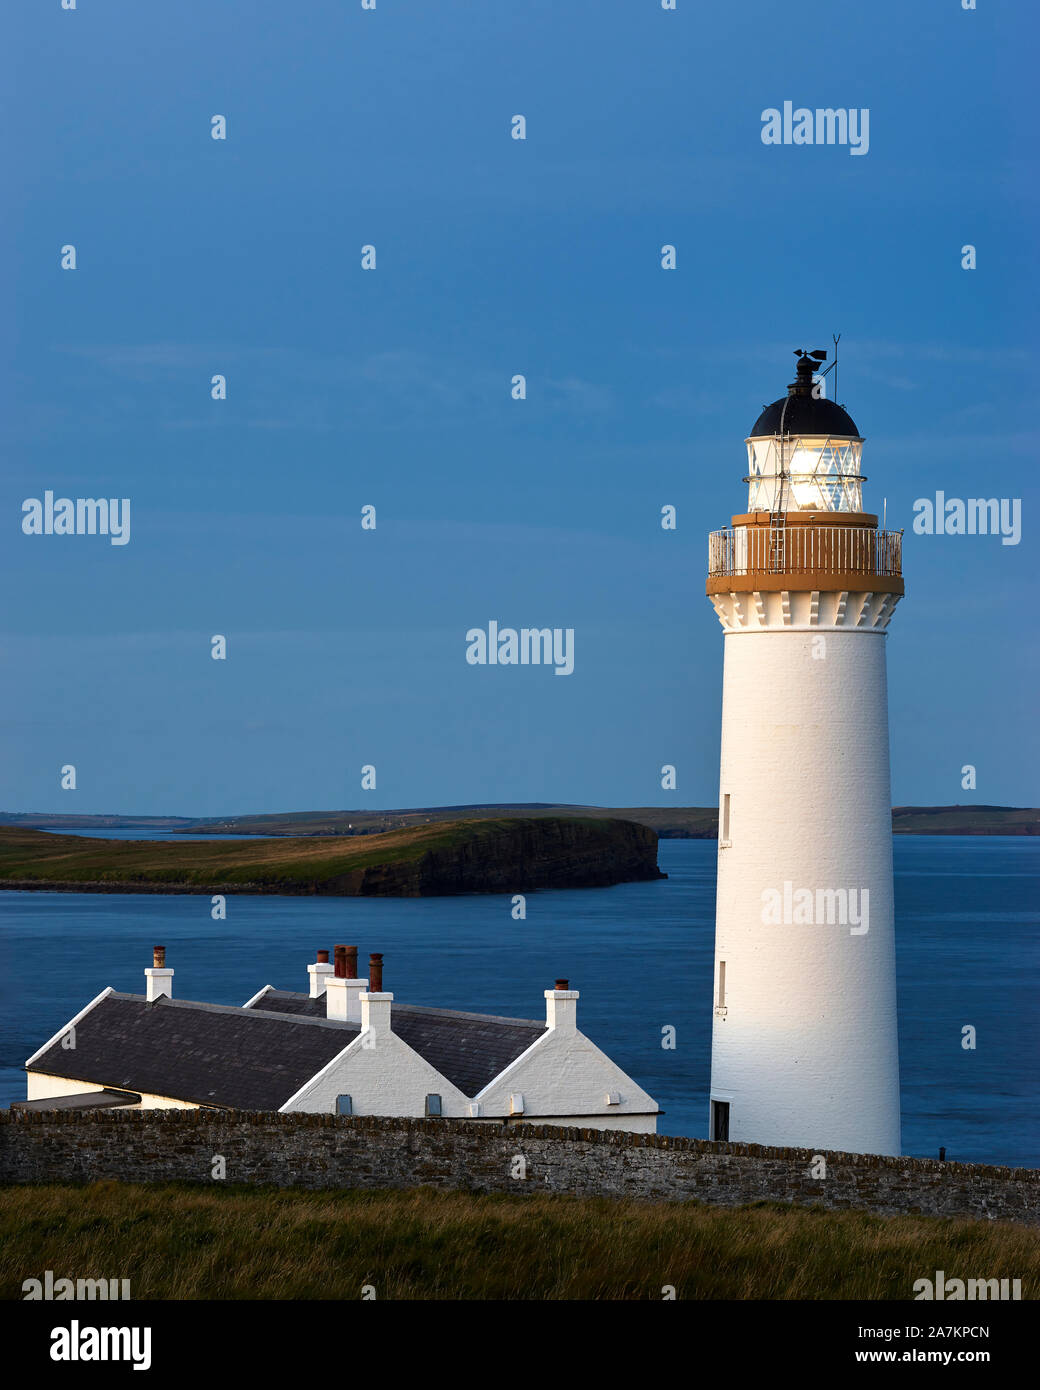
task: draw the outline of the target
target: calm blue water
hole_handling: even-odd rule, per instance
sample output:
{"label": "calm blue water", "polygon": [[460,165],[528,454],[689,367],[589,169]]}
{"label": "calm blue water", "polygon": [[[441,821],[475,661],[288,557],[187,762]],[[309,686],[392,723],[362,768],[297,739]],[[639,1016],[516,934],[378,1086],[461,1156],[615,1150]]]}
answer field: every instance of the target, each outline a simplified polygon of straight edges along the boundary
{"label": "calm blue water", "polygon": [[[403,1001],[534,1018],[544,1017],[543,990],[562,975],[581,991],[579,1026],[655,1097],[664,1109],[662,1132],[705,1136],[707,1124],[716,846],[714,841],[664,840],[659,853],[668,881],[529,895],[527,921],[513,922],[510,897],[489,896],[412,900],[229,897],[227,921],[211,921],[209,897],[0,892],[0,1002],[0,1105],[25,1096],[23,1061],[106,985],[140,994],[153,943],[165,943],[180,998],[241,1005],[265,983],[304,990],[315,949],[344,941],[385,953],[385,985]],[[933,1157],[942,1143],[951,1159],[1030,1166],[1039,1162],[1037,1009],[1040,842],[1025,838],[896,837],[895,847],[904,1150]],[[977,1050],[961,1049],[961,1027],[977,1027]],[[665,1024],[677,1029],[677,1050],[660,1048]]]}

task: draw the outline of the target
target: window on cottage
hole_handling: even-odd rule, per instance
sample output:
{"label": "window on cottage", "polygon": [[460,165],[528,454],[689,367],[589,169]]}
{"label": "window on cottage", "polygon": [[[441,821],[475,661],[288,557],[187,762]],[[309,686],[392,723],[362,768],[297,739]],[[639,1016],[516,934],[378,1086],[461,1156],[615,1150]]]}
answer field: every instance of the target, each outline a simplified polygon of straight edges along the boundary
{"label": "window on cottage", "polygon": [[353,1114],[352,1101],[352,1097],[347,1094],[342,1094],[337,1096],[336,1113],[341,1114],[349,1115]]}
{"label": "window on cottage", "polygon": [[729,793],[723,795],[722,818],[722,822],[720,830],[720,842],[725,845],[729,843],[731,838],[730,831],[730,806],[731,798]]}
{"label": "window on cottage", "polygon": [[432,1093],[426,1095],[425,1113],[427,1117],[443,1117],[442,1100],[441,1095]]}
{"label": "window on cottage", "polygon": [[718,980],[717,1007],[721,1008],[726,1006],[726,961],[719,961],[718,966]]}

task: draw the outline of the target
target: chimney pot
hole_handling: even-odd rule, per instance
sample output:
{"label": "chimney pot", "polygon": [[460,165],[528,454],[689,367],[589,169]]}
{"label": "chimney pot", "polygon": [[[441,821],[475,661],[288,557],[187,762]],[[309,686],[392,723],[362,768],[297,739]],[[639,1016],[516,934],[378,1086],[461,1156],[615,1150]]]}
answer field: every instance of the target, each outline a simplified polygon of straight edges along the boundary
{"label": "chimney pot", "polygon": [[329,954],[328,950],[318,949],[316,956],[317,963],[328,963],[329,959]]}
{"label": "chimney pot", "polygon": [[558,991],[565,991],[569,990],[569,981],[566,979],[556,979],[554,988]]}
{"label": "chimney pot", "polygon": [[334,973],[337,978],[346,978],[346,946],[338,944],[334,948]]}
{"label": "chimney pot", "polygon": [[166,947],[161,945],[153,947],[153,968],[161,968],[165,967],[165,963]]}
{"label": "chimney pot", "polygon": [[383,989],[383,953],[371,953],[369,961],[369,992],[375,994],[381,993]]}
{"label": "chimney pot", "polygon": [[357,979],[358,946],[345,946],[346,970],[346,978],[351,979]]}

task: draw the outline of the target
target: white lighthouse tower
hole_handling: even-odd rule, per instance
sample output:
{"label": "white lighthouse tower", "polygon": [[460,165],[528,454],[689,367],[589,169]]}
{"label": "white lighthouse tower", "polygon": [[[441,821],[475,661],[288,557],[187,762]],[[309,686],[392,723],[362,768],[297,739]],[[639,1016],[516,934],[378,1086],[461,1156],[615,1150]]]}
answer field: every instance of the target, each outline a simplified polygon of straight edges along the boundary
{"label": "white lighthouse tower", "polygon": [[821,396],[812,379],[826,353],[799,354],[796,378],[785,397],[765,409],[748,437],[748,509],[710,537],[708,593],[725,631],[710,1132],[715,1139],[882,1154],[900,1153],[900,1123],[885,642],[889,619],[902,594],[901,533],[878,531],[878,517],[862,510],[861,436],[845,409]]}

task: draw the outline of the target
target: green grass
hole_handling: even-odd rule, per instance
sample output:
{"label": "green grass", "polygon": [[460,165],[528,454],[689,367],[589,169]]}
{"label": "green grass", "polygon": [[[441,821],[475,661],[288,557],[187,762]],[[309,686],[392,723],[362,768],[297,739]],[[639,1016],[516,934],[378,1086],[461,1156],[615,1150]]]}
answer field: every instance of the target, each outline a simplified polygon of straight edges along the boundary
{"label": "green grass", "polygon": [[[0,886],[33,886],[92,887],[106,890],[233,891],[350,894],[358,891],[357,878],[366,869],[413,864],[430,856],[466,851],[492,866],[498,853],[515,856],[517,832],[528,824],[522,817],[442,822],[356,837],[281,838],[252,841],[128,841],[61,835],[20,827],[0,826]],[[585,817],[555,818],[557,822],[585,826],[593,851],[601,840],[603,857],[609,857],[618,823]],[[547,838],[546,851],[550,858],[554,850]]]}
{"label": "green grass", "polygon": [[13,828],[0,828],[0,881],[99,885],[186,886],[200,889],[211,886],[316,888],[345,874],[381,863],[410,861],[451,842],[452,827],[437,826],[432,834],[410,831],[361,839],[181,842],[128,841],[84,838]]}
{"label": "green grass", "polygon": [[[187,836],[211,832],[290,836],[359,836],[394,830],[422,827],[440,822],[485,820],[557,818],[624,819],[648,826],[664,838],[716,838],[718,813],[715,807],[645,807],[623,808],[589,807],[567,804],[543,806],[498,805],[375,811],[353,810],[274,813],[195,821],[184,818],[138,818],[114,816],[60,816],[56,814],[0,813],[0,823],[15,826],[103,827],[107,824],[155,825]],[[893,808],[893,828],[896,833],[1040,835],[1040,809],[982,805]]]}
{"label": "green grass", "polygon": [[893,829],[895,833],[916,834],[996,835],[1037,835],[1040,831],[1040,811],[1028,808],[1011,808],[983,805],[951,806],[893,808]]}
{"label": "green grass", "polygon": [[0,1298],[20,1298],[22,1281],[52,1269],[56,1278],[128,1278],[135,1299],[359,1299],[363,1285],[373,1285],[378,1299],[660,1299],[667,1284],[685,1299],[910,1299],[914,1280],[944,1270],[948,1278],[1021,1278],[1023,1298],[1036,1297],[1040,1250],[1035,1231],[1012,1224],[906,1216],[890,1218],[768,1204],[731,1208],[549,1196],[482,1196],[419,1189],[405,1192],[309,1192],[246,1187],[123,1184],[108,1181],[86,1186],[47,1185],[0,1188]]}
{"label": "green grass", "polygon": [[[271,835],[315,835],[346,834],[349,824],[354,834],[427,825],[459,818],[459,808],[429,808],[419,811],[318,811],[245,816],[195,825],[195,834],[204,829]],[[609,808],[560,804],[546,807],[475,806],[464,808],[467,821],[508,817],[530,819],[579,816],[589,819],[623,819],[648,826],[663,838],[715,838],[717,834],[717,807],[643,807]],[[939,807],[893,807],[893,829],[896,834],[988,834],[1009,835],[1040,834],[1040,813],[1037,809],[972,805]]]}
{"label": "green grass", "polygon": [[[349,825],[353,834],[363,835],[382,830],[418,827],[459,819],[461,808],[425,808],[420,811],[320,811],[270,814],[221,819],[195,825],[194,832],[212,830],[216,832],[274,835],[315,835],[346,834]],[[499,805],[465,807],[464,812],[467,821],[514,819],[582,819],[588,823],[613,819],[627,820],[648,826],[662,836],[714,838],[717,833],[717,808],[677,808],[647,807],[620,809],[560,804],[543,807]],[[192,834],[191,828],[177,833]]]}

